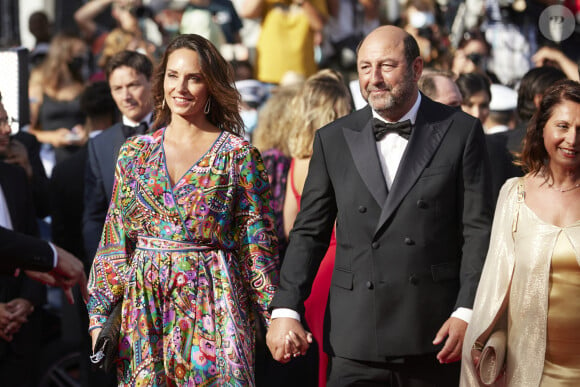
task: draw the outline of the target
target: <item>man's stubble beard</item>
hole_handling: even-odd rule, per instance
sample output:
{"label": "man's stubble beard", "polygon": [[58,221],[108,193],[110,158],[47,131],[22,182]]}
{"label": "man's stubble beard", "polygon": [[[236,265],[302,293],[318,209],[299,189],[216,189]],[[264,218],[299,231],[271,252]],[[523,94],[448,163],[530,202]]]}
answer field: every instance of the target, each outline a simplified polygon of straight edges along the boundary
{"label": "man's stubble beard", "polygon": [[407,74],[406,74],[404,82],[394,87],[388,84],[386,85],[390,93],[378,101],[373,101],[373,98],[368,98],[368,102],[372,109],[378,113],[393,111],[400,109],[410,100],[414,97],[415,82],[413,80],[413,72],[411,71]]}

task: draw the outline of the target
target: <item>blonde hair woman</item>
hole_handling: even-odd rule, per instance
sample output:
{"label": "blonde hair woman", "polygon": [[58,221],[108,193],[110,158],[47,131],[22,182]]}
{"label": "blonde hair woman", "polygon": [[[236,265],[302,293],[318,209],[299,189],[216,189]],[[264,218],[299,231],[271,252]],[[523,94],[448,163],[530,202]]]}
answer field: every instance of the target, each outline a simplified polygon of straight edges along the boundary
{"label": "blonde hair woman", "polygon": [[[289,148],[292,159],[289,174],[283,213],[285,233],[288,237],[300,207],[300,200],[305,183],[312,151],[315,132],[320,128],[333,121],[351,112],[352,108],[350,94],[340,74],[332,70],[325,69],[307,79],[298,95],[294,98],[291,108],[294,114],[292,127],[289,136]],[[327,355],[322,350],[322,337],[324,315],[334,263],[336,243],[333,234],[329,248],[322,262],[313,284],[311,294],[305,303],[305,317],[314,337],[318,343],[319,361],[318,377],[320,386],[326,386],[326,368],[328,361]]]}
{"label": "blonde hair woman", "polygon": [[253,145],[259,149],[268,173],[272,196],[270,203],[274,213],[278,238],[278,249],[280,257],[284,256],[287,241],[284,230],[283,217],[283,209],[286,191],[288,171],[290,166],[290,153],[288,145],[288,136],[294,115],[289,107],[293,99],[301,89],[300,84],[277,87],[271,96],[262,107],[259,112],[257,126],[253,136]]}

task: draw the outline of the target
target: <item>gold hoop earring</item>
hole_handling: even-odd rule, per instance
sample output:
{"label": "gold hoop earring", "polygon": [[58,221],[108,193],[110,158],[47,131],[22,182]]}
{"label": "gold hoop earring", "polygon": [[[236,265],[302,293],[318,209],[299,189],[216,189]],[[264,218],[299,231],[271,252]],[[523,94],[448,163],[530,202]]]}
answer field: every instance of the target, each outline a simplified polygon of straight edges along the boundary
{"label": "gold hoop earring", "polygon": [[165,101],[165,97],[162,102],[162,110],[164,110],[166,105]]}
{"label": "gold hoop earring", "polygon": [[209,96],[205,104],[204,109],[204,114],[209,114],[211,106],[211,100]]}

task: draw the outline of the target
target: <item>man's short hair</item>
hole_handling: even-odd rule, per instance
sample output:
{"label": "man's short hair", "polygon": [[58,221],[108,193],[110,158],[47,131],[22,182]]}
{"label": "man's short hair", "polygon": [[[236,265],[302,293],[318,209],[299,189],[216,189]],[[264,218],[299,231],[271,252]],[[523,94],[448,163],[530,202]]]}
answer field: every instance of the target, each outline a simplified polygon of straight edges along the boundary
{"label": "man's short hair", "polygon": [[147,56],[136,51],[124,50],[112,56],[107,63],[105,70],[107,78],[108,79],[113,71],[120,67],[125,66],[129,67],[142,74],[149,80],[151,79],[153,70],[153,64]]}

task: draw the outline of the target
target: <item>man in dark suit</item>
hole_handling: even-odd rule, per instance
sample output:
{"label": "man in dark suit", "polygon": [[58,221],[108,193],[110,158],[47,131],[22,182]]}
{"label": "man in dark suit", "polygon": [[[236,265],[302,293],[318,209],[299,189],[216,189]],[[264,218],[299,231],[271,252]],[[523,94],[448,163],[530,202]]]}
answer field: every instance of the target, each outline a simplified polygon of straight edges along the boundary
{"label": "man in dark suit", "polygon": [[[419,93],[417,85],[423,66],[416,40],[395,26],[382,26],[370,33],[359,47],[357,63],[361,93],[370,105],[330,124],[316,132],[312,159],[301,202],[301,210],[295,222],[281,272],[280,286],[271,304],[272,320],[267,336],[268,345],[275,359],[285,361],[307,348],[309,337],[298,320],[318,267],[326,251],[335,220],[337,247],[335,264],[325,319],[325,350],[330,356],[328,386],[454,386],[458,384],[461,347],[487,249],[492,216],[489,189],[489,176],[484,135],[479,121],[460,111],[435,102]],[[387,122],[400,124],[388,127]]]}
{"label": "man in dark suit", "polygon": [[85,185],[83,223],[83,237],[87,260],[87,269],[91,265],[99,243],[108,207],[112,194],[116,162],[119,150],[127,137],[146,132],[152,121],[153,100],[151,90],[151,79],[153,68],[151,61],[144,55],[134,51],[122,51],[111,58],[106,67],[106,73],[113,98],[122,115],[122,122],[118,123],[107,129],[102,133],[89,141],[88,148],[88,160],[85,178]]}
{"label": "man in dark suit", "polygon": [[[63,287],[67,296],[72,301],[71,287],[78,283],[86,300],[86,278],[80,261],[69,253],[59,248],[28,234],[34,234],[36,230],[34,207],[32,203],[29,181],[26,171],[19,165],[11,165],[0,160],[0,186],[1,190],[0,219],[0,274],[6,274],[13,275],[17,269],[32,270],[27,273],[29,277],[51,285]],[[0,159],[6,158],[11,149],[10,127],[8,123],[9,119],[0,95]]]}
{"label": "man in dark suit", "polygon": [[[29,359],[39,352],[42,336],[42,323],[41,306],[46,303],[46,287],[39,283],[29,278],[22,272],[17,275],[0,275],[0,373],[5,375],[3,382],[12,386],[27,386],[36,384],[39,375],[29,368]],[[32,190],[27,174],[23,168],[18,165],[13,165],[0,161],[0,225],[30,235],[37,236],[38,232],[32,196]],[[3,156],[1,148],[0,156]]]}

